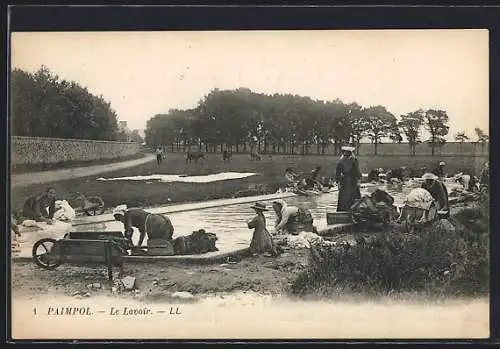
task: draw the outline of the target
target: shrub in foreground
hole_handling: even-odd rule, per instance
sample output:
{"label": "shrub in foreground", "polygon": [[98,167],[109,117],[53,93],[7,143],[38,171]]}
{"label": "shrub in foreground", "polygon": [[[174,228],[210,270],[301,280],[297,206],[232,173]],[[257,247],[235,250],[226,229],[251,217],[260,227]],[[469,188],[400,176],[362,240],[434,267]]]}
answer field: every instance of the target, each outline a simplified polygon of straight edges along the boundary
{"label": "shrub in foreground", "polygon": [[487,294],[489,290],[489,245],[488,212],[480,207],[464,208],[449,219],[455,229],[447,229],[447,221],[434,222],[430,227],[415,234],[406,234],[399,226],[393,226],[390,230],[374,237],[368,241],[360,239],[356,245],[311,247],[311,260],[307,269],[299,275],[292,285],[290,291],[295,295],[317,294],[326,295],[347,291],[366,294],[385,294],[393,292],[416,292],[438,296],[470,296]]}

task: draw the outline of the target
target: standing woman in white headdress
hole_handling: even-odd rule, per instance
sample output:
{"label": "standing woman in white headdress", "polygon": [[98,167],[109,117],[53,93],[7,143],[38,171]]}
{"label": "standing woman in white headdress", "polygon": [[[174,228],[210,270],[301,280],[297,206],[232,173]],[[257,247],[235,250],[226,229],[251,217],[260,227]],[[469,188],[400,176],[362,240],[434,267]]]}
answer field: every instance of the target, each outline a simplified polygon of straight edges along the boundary
{"label": "standing woman in white headdress", "polygon": [[355,148],[348,146],[341,147],[342,155],[336,169],[336,180],[339,189],[338,198],[337,212],[348,211],[357,199],[361,198],[360,189],[361,172],[357,158],[354,156],[353,152]]}

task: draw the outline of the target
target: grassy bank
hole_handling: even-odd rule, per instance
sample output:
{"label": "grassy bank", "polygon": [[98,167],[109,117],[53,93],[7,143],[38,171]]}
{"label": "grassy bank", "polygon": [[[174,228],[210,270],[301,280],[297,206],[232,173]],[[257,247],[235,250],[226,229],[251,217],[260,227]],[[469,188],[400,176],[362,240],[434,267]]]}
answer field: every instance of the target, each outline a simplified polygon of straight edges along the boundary
{"label": "grassy bank", "polygon": [[12,165],[11,170],[12,174],[18,174],[54,170],[83,167],[100,165],[111,164],[119,162],[138,159],[144,157],[146,154],[142,152],[128,156],[112,159],[86,160],[88,161],[70,161],[48,164],[26,164]]}
{"label": "grassy bank", "polygon": [[448,297],[453,296],[464,297],[488,295],[489,289],[489,207],[486,200],[458,211],[449,219],[455,230],[449,229],[443,224],[436,224],[415,234],[407,234],[399,227],[395,225],[367,242],[361,241],[353,246],[347,245],[339,248],[320,247],[312,249],[308,269],[300,273],[290,288],[291,293],[299,296],[310,295],[330,297],[350,293],[372,296],[415,292],[433,297]]}
{"label": "grassy bank", "polygon": [[[260,161],[250,161],[248,155],[235,155],[229,163],[224,163],[219,154],[206,154],[206,158],[196,163],[186,164],[184,154],[168,154],[167,159],[159,166],[154,162],[147,163],[136,167],[124,169],[100,175],[56,182],[49,184],[57,190],[58,196],[67,200],[71,203],[78,191],[89,195],[98,195],[102,197],[109,208],[124,203],[133,206],[147,207],[167,203],[176,203],[233,197],[235,193],[259,186],[264,186],[257,190],[249,190],[248,195],[274,192],[280,185],[284,184],[284,171],[286,167],[292,167],[297,171],[309,171],[316,166],[322,166],[321,175],[328,176],[333,176],[339,158],[330,156],[279,156],[265,157]],[[160,174],[171,174],[202,175],[229,171],[236,172],[253,172],[259,174],[247,178],[207,183],[148,183],[141,181],[96,181],[96,178],[103,176],[107,178],[114,177]],[[380,167],[387,168],[402,166],[418,167],[425,164],[432,168],[440,158],[418,157],[407,158],[388,156],[360,157],[361,172],[367,172],[371,169]],[[48,186],[45,184],[38,184],[25,187],[12,188],[12,209],[20,209],[28,196],[42,191]],[[484,159],[477,158],[477,169],[471,159],[449,157],[444,160],[448,163],[447,170],[451,172],[470,170],[479,171]]]}

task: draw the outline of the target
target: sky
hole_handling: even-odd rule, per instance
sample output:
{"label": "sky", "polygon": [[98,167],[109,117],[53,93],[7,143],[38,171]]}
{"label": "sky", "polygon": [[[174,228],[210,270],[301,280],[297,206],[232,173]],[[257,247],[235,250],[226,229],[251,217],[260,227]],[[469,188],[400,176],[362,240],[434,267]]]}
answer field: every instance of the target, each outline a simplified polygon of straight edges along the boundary
{"label": "sky", "polygon": [[363,106],[384,105],[396,116],[420,109],[445,109],[450,117],[448,141],[461,130],[474,140],[474,128],[478,127],[489,133],[489,54],[487,30],[387,30],[319,31],[286,31],[94,32],[53,32],[11,33],[11,67],[33,72],[43,64],[62,78],[76,81],[94,94],[103,96],[117,113],[119,120],[127,121],[130,129],[144,129],[147,121],[156,114],[165,113],[171,108],[185,109],[194,107],[213,88],[230,89],[245,87],[260,93],[291,93],[324,100],[342,99],[345,103],[355,101]]}

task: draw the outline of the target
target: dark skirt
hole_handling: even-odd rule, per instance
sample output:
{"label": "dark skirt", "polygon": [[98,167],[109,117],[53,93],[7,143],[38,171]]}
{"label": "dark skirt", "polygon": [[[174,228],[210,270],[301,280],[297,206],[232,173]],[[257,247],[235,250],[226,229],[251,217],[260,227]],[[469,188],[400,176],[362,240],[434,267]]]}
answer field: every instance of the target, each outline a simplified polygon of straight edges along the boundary
{"label": "dark skirt", "polygon": [[360,190],[355,179],[346,178],[342,180],[338,196],[337,212],[341,212],[350,211],[351,206],[359,199],[361,198]]}
{"label": "dark skirt", "polygon": [[171,240],[174,230],[173,226],[170,220],[166,217],[162,215],[158,214],[151,214],[146,218],[145,227],[148,239],[162,239]]}
{"label": "dark skirt", "polygon": [[35,207],[40,204],[39,203],[36,199],[35,197],[29,197],[25,202],[23,207],[23,211],[22,215],[24,219],[39,221],[43,220],[43,218],[48,218],[48,214],[45,208],[40,208],[41,216],[37,215]]}

